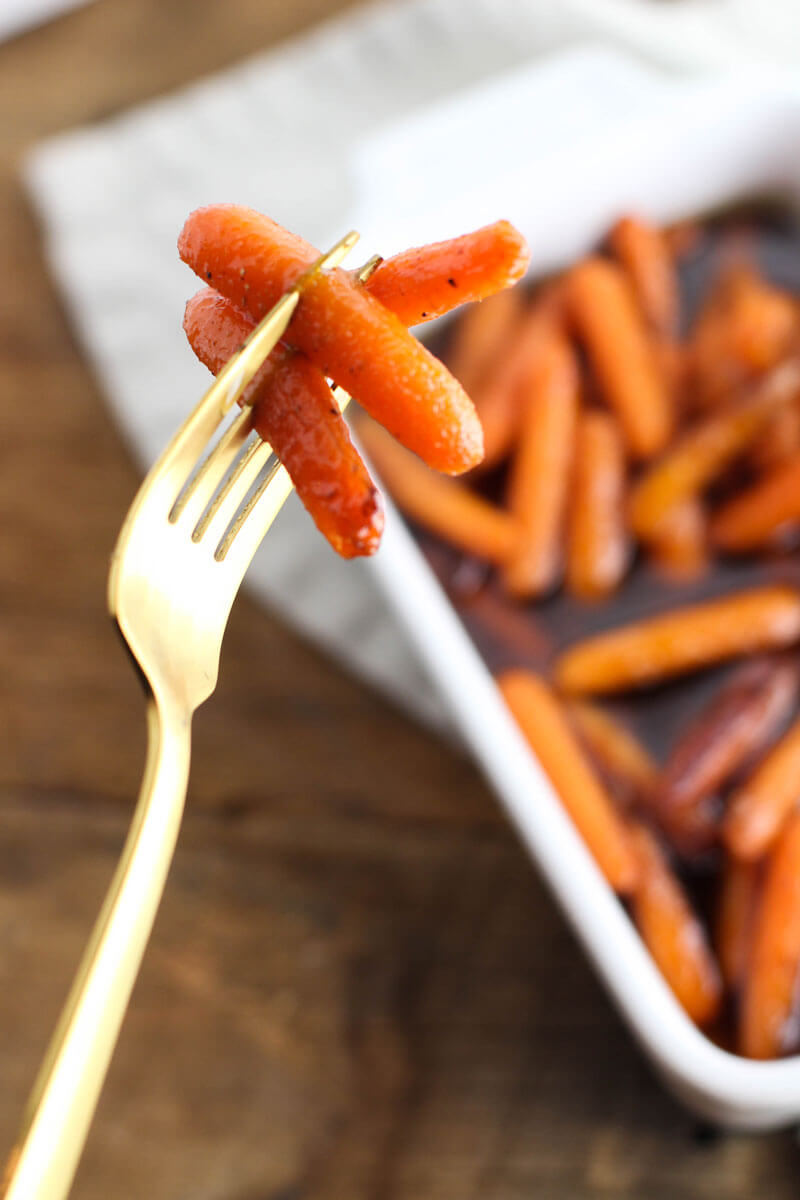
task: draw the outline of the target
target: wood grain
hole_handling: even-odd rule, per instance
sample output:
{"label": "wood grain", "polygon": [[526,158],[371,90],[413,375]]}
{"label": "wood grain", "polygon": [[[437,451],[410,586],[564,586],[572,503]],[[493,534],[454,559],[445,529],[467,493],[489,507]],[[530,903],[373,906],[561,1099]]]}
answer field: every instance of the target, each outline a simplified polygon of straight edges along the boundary
{"label": "wood grain", "polygon": [[[226,642],[220,690],[198,719],[190,806],[169,888],[74,1194],[87,1200],[362,1200],[515,1200],[523,1198],[795,1196],[797,1158],[792,1134],[706,1140],[655,1084],[480,780],[469,764],[328,664],[245,598],[237,605]],[[119,849],[142,767],[142,697],[104,612],[108,554],[137,479],[44,270],[37,229],[15,175],[19,153],[39,136],[118,111],[301,30],[341,7],[339,0],[192,0],[102,0],[0,47],[0,258],[5,286],[0,293],[0,662],[0,1142],[10,1143],[27,1090]]]}

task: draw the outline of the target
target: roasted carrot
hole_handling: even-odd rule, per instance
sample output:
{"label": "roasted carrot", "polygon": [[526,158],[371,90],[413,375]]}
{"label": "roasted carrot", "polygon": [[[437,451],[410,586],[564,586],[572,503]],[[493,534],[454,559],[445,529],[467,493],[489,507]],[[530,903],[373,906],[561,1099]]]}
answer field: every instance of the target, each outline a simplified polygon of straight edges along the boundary
{"label": "roasted carrot", "polygon": [[800,453],[800,397],[794,401],[783,405],[768,419],[761,433],[752,445],[747,461],[760,473],[768,471],[785,463]]}
{"label": "roasted carrot", "polygon": [[648,803],[658,776],[657,765],[649,752],[630,729],[605,709],[591,702],[573,700],[568,703],[567,711],[581,739],[603,775],[608,779],[615,794],[631,803]]}
{"label": "roasted carrot", "polygon": [[518,281],[524,274],[529,262],[529,251],[525,240],[516,228],[507,221],[500,221],[461,236],[402,252],[381,262],[369,282],[369,292],[399,317],[403,324],[410,326],[441,316],[460,304],[482,300]]}
{"label": "roasted carrot", "polygon": [[686,431],[663,457],[643,473],[631,490],[631,517],[634,529],[641,537],[648,539],[658,536],[659,528],[666,515],[679,504],[702,491],[735,459],[751,444],[770,416],[782,405],[795,396],[800,385],[800,369],[796,362],[788,362],[772,372],[747,396],[730,409],[703,419]]}
{"label": "roasted carrot", "polygon": [[571,694],[611,693],[656,684],[672,677],[726,660],[762,650],[790,645],[800,638],[800,595],[791,587],[777,585],[756,588],[668,611],[654,617],[609,630],[572,645],[556,661],[555,678],[559,687]]}
{"label": "roasted carrot", "polygon": [[446,360],[448,368],[473,399],[487,375],[505,356],[522,311],[522,294],[520,288],[507,288],[481,302],[468,306],[457,320],[447,349]]}
{"label": "roasted carrot", "polygon": [[704,505],[699,498],[693,495],[668,511],[658,528],[658,533],[648,548],[651,558],[664,573],[676,579],[692,579],[702,574],[709,566],[707,517]]}
{"label": "roasted carrot", "polygon": [[[354,396],[401,441],[437,469],[455,474],[473,467],[482,458],[482,435],[478,417],[466,393],[443,366],[413,338],[401,322],[341,268],[317,274],[305,284],[302,298],[287,333],[287,342],[305,353],[309,360]],[[201,277],[254,318],[259,320],[317,257],[315,248],[260,213],[234,205],[220,205],[197,210],[188,219],[179,238],[179,254]]]}
{"label": "roasted carrot", "polygon": [[584,599],[594,600],[606,595],[617,587],[628,565],[629,549],[624,498],[626,478],[624,449],[617,421],[613,415],[600,411],[585,411],[579,418],[576,432],[574,469],[571,481],[567,545],[566,582],[571,593]]}
{"label": "roasted carrot", "polygon": [[[270,443],[291,477],[300,498],[320,529],[338,552],[346,557],[369,554],[377,550],[383,526],[383,510],[377,492],[355,447],[329,387],[319,370],[301,355],[278,346],[249,388],[248,399],[255,407],[254,424],[260,435]],[[198,357],[214,373],[218,373],[255,327],[252,320],[212,289],[204,289],[188,302],[183,323],[189,341]]]}
{"label": "roasted carrot", "polygon": [[796,813],[785,827],[767,862],[762,896],[756,913],[749,964],[745,973],[741,1007],[740,1048],[743,1054],[756,1059],[771,1059],[795,1048],[797,1043],[797,989],[800,964],[800,814]]}
{"label": "roasted carrot", "polygon": [[522,535],[504,573],[504,584],[513,595],[524,597],[545,594],[556,584],[561,566],[561,548],[580,393],[580,376],[574,353],[563,334],[554,326],[551,336],[543,342],[538,358],[528,381],[529,393],[516,453],[511,465],[508,489],[508,506],[522,528]]}
{"label": "roasted carrot", "polygon": [[729,500],[717,510],[712,519],[710,529],[713,542],[719,549],[729,552],[745,552],[769,545],[778,537],[789,529],[796,530],[800,524],[800,452],[751,486]]}
{"label": "roasted carrot", "polygon": [[731,796],[723,825],[723,835],[730,852],[738,858],[751,861],[760,858],[772,845],[789,815],[800,800],[800,720],[796,720],[787,731]]}
{"label": "roasted carrot", "polygon": [[512,670],[499,675],[497,682],[509,708],[606,878],[616,891],[626,894],[636,884],[637,869],[626,826],[587,758],[561,703],[542,678],[531,672]]}
{"label": "roasted carrot", "polygon": [[502,565],[509,561],[516,549],[521,533],[519,523],[512,515],[485,500],[476,493],[454,480],[441,477],[400,446],[374,422],[363,419],[358,426],[358,435],[394,500],[407,515],[461,549],[492,563]]}
{"label": "roasted carrot", "polygon": [[605,399],[618,416],[628,448],[635,459],[648,459],[662,450],[669,439],[673,423],[671,408],[664,380],[660,373],[652,344],[626,278],[617,265],[598,258],[591,258],[581,263],[568,273],[566,285],[568,310],[585,345]]}
{"label": "roasted carrot", "polygon": [[611,249],[626,271],[641,309],[654,334],[663,339],[673,339],[677,333],[679,312],[678,284],[673,255],[661,230],[638,217],[627,216],[620,219],[612,229],[609,238]]}
{"label": "roasted carrot", "polygon": [[723,978],[728,987],[738,990],[743,983],[749,963],[757,909],[762,884],[762,869],[760,864],[743,862],[727,855],[722,870],[714,924],[714,943]]}
{"label": "roasted carrot", "polygon": [[722,983],[718,967],[708,943],[702,924],[692,908],[686,894],[655,837],[642,823],[633,822],[629,831],[638,861],[638,879],[631,898],[632,916],[644,942],[676,998],[693,1021],[700,1025],[706,1025],[718,1014],[722,1000]]}
{"label": "roasted carrot", "polygon": [[764,658],[749,662],[737,669],[706,706],[688,725],[678,738],[665,764],[654,793],[655,808],[660,822],[668,834],[675,838],[681,850],[700,850],[716,839],[719,809],[708,804],[720,789],[776,736],[788,718],[797,700],[799,679],[797,662],[789,659]]}

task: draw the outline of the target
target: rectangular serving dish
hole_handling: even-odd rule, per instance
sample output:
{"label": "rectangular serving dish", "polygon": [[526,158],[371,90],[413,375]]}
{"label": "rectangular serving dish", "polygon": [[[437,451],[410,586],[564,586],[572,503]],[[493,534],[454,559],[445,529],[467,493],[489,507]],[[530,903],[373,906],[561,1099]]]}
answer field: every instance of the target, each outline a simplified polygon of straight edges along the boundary
{"label": "rectangular serving dish", "polygon": [[[728,1128],[765,1129],[793,1123],[800,1118],[800,1056],[770,1063],[749,1061],[718,1048],[689,1021],[662,978],[629,919],[600,874],[547,778],[511,718],[483,661],[401,517],[387,501],[386,534],[371,569],[442,694],[470,751],[496,790],[519,835],[540,868],[622,1015],[669,1088],[693,1111]],[[753,196],[777,196],[800,208],[800,89],[780,77],[749,73],[703,82],[644,86],[636,116],[608,124],[604,133],[559,146],[538,163],[508,164],[494,192],[485,178],[471,201],[468,189],[460,191],[450,230],[499,215],[513,218],[532,243],[533,276],[564,264],[588,249],[619,213],[635,209],[657,221],[670,221]],[[485,94],[412,122],[381,142],[377,154],[399,178],[408,178],[440,145],[452,120],[456,142],[487,107]],[[399,221],[398,240],[428,240],[444,232],[446,213],[415,213],[410,202]],[[526,90],[519,78],[505,94],[518,127],[545,114],[540,70],[535,112],[524,112]],[[591,51],[576,74],[574,55],[567,71],[574,85],[591,73]],[[551,79],[563,90],[563,72],[551,71]],[[495,91],[493,120],[504,106]],[[368,152],[374,168],[376,146]]]}

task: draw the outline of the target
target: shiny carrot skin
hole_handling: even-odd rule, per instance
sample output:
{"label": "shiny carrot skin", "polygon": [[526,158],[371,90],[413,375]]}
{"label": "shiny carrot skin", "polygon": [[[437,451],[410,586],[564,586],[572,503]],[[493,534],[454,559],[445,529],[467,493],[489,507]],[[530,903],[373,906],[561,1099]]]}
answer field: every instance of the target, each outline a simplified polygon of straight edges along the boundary
{"label": "shiny carrot skin", "polygon": [[583,599],[597,600],[617,588],[628,566],[630,555],[625,505],[626,470],[624,448],[617,421],[612,414],[599,411],[585,411],[579,418],[576,432],[574,468],[570,484],[569,515],[567,541],[566,585],[571,593]]}
{"label": "shiny carrot skin", "polygon": [[795,813],[784,829],[767,863],[762,895],[755,920],[750,959],[745,975],[741,1006],[740,1035],[740,1050],[746,1056],[759,1059],[773,1059],[795,1047],[797,1039],[797,987],[800,970],[800,814]]}
{"label": "shiny carrot skin", "polygon": [[702,419],[684,433],[663,457],[646,470],[632,488],[630,507],[633,528],[643,539],[657,537],[661,523],[672,509],[703,490],[752,443],[772,414],[795,395],[800,384],[800,370],[795,362],[776,368],[753,392],[731,408]]}
{"label": "shiny carrot skin", "polygon": [[567,705],[568,714],[585,746],[603,774],[611,783],[615,793],[636,804],[648,803],[658,777],[658,767],[651,755],[630,729],[604,708],[591,702],[572,700]]}
{"label": "shiny carrot skin", "polygon": [[638,882],[631,897],[632,916],[645,944],[675,996],[691,1019],[700,1026],[708,1024],[719,1013],[723,992],[719,969],[709,945],[702,925],[657,840],[642,823],[631,823],[630,836],[639,862]]}
{"label": "shiny carrot skin", "polygon": [[405,251],[383,261],[375,271],[369,282],[369,293],[395,313],[407,327],[444,315],[457,305],[482,300],[517,282],[525,273],[530,257],[526,241],[515,227],[507,221],[499,221],[467,234]]}
{"label": "shiny carrot skin", "polygon": [[523,531],[516,550],[504,571],[504,583],[511,595],[529,597],[545,594],[557,584],[561,567],[561,549],[580,395],[580,375],[574,352],[562,333],[554,327],[550,338],[544,341],[528,382],[527,406],[509,476],[507,506],[518,521]]}
{"label": "shiny carrot skin", "polygon": [[607,880],[616,891],[627,894],[635,885],[638,872],[627,829],[586,756],[561,703],[543,679],[531,672],[512,670],[499,675],[497,682],[510,710]]}
{"label": "shiny carrot skin", "polygon": [[800,640],[800,594],[790,587],[775,585],[761,587],[671,610],[654,617],[609,630],[574,644],[561,654],[555,663],[555,679],[559,687],[569,694],[613,693],[653,685],[682,674],[723,661],[767,649],[784,647]]}
{"label": "shiny carrot skin", "polygon": [[507,563],[514,553],[521,534],[520,526],[513,516],[489,502],[457,481],[442,477],[401,447],[376,423],[362,420],[358,426],[358,436],[399,508],[408,516],[467,553],[498,565]]}
{"label": "shiny carrot skin", "polygon": [[651,558],[664,573],[675,579],[688,580],[702,575],[709,567],[708,536],[708,520],[704,505],[699,498],[692,496],[668,511],[658,528],[658,534],[648,547]]}
{"label": "shiny carrot skin", "polygon": [[[361,403],[401,441],[437,470],[455,475],[476,465],[482,458],[482,431],[471,400],[442,364],[420,345],[397,318],[341,269],[316,274],[304,285],[302,297],[285,339]],[[194,211],[185,224],[178,241],[180,256],[201,277],[257,321],[318,257],[315,248],[260,213],[234,205],[220,205]]]}
{"label": "shiny carrot skin", "polygon": [[673,255],[661,230],[638,217],[622,217],[615,225],[609,236],[611,250],[625,269],[640,307],[651,329],[659,338],[670,339],[675,337],[678,329],[679,307],[678,284]]}
{"label": "shiny carrot skin", "polygon": [[445,357],[448,368],[473,399],[488,373],[494,369],[506,352],[522,312],[523,302],[520,288],[507,288],[479,303],[471,305],[458,315]]}
{"label": "shiny carrot skin", "polygon": [[788,527],[796,528],[800,522],[800,452],[734,497],[716,510],[711,522],[711,537],[715,547],[731,553],[748,552],[768,545]]}
{"label": "shiny carrot skin", "polygon": [[728,855],[723,865],[717,902],[714,927],[714,945],[724,981],[729,988],[737,990],[742,986],[748,967],[762,882],[762,864],[742,862]]}
{"label": "shiny carrot skin", "polygon": [[751,861],[762,857],[776,840],[784,823],[800,801],[800,720],[798,718],[730,797],[723,825],[723,837],[730,852],[738,858]]}
{"label": "shiny carrot skin", "polygon": [[668,442],[673,426],[672,410],[665,382],[660,372],[652,343],[626,277],[617,265],[598,258],[585,260],[569,272],[566,283],[568,311],[585,346],[605,400],[618,416],[629,451],[635,459],[647,459],[660,452]]}
{"label": "shiny carrot skin", "polygon": [[[306,358],[283,347],[277,347],[248,390],[247,400],[254,405],[254,422],[257,432],[269,443],[287,470],[299,495],[318,527],[337,552],[346,557],[372,554],[377,550],[383,527],[383,512],[379,496],[350,437],[349,432],[324,377]],[[254,329],[254,321],[209,287],[191,298],[186,307],[184,326],[190,344],[200,360],[216,375]]]}

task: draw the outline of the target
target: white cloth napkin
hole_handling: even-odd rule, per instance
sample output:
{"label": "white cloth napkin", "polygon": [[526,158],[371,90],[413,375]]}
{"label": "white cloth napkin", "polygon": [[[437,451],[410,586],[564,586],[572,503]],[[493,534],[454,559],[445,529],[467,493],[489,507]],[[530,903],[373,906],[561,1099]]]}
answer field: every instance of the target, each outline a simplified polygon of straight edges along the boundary
{"label": "white cloth napkin", "polygon": [[78,7],[89,2],[89,0],[3,0],[0,4],[0,41],[20,33],[29,28],[53,18],[70,9]]}
{"label": "white cloth napkin", "polygon": [[[624,122],[666,75],[800,59],[800,14],[794,0],[686,0],[679,4],[633,0],[415,0],[361,7],[297,40],[99,126],[59,136],[36,148],[24,166],[26,179],[43,222],[46,249],[79,336],[96,368],[110,404],[142,465],[150,464],[208,380],[184,343],[179,327],[184,301],[197,286],[175,255],[176,234],[190,209],[220,199],[253,204],[323,246],[354,224],[367,234],[362,255],[397,250],[411,234],[426,240],[460,229],[442,205],[447,168],[461,171],[465,195],[487,169],[497,170],[504,138],[495,147],[486,113],[509,119],[505,142],[546,166],[562,138],[590,140],[603,123]],[[425,719],[442,720],[441,708],[404,635],[388,611],[367,563],[344,564],[335,557],[292,497],[247,576],[251,587],[290,622]],[[558,50],[589,42],[620,47],[642,64],[608,56],[599,66],[589,57],[550,58]],[[426,139],[431,152],[426,172],[414,170],[413,146]],[[401,176],[396,169],[406,151],[410,168]],[[533,75],[519,69],[541,59]],[[463,212],[481,212],[477,201]]]}

